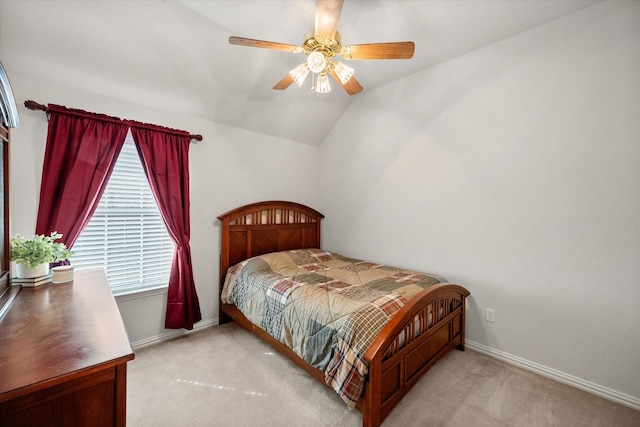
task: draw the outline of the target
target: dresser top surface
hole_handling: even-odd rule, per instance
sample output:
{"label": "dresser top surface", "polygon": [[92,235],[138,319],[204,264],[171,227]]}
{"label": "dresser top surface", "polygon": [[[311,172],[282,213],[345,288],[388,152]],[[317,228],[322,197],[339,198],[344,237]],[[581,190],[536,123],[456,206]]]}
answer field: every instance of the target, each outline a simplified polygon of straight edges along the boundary
{"label": "dresser top surface", "polygon": [[51,283],[34,288],[23,288],[17,296],[11,307],[0,321],[0,402],[3,395],[19,390],[40,385],[110,363],[123,363],[134,358],[124,325],[114,298],[102,270],[75,271],[75,281],[66,283],[56,284]]}

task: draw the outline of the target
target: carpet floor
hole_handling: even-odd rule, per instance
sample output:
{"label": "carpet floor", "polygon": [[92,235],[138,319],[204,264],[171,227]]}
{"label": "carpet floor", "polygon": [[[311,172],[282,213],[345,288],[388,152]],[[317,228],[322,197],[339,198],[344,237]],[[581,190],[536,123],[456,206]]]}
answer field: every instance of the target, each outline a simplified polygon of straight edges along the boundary
{"label": "carpet floor", "polygon": [[[235,427],[278,426],[360,426],[362,422],[359,411],[350,411],[335,394],[247,331],[233,323],[212,327],[165,342],[135,350],[136,358],[128,366],[127,422],[130,427],[188,426],[193,427],[229,426]],[[523,426],[640,427],[640,412],[469,350],[464,352],[453,350],[432,368],[418,383],[384,422],[383,427],[438,426]]]}

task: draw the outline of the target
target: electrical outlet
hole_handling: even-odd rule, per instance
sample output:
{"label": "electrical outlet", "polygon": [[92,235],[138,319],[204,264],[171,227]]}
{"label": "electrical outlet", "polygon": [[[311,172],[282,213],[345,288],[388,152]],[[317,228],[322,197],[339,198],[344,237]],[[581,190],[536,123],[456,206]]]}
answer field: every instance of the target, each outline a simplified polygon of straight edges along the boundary
{"label": "electrical outlet", "polygon": [[488,322],[495,323],[495,310],[487,308],[485,310],[485,320]]}

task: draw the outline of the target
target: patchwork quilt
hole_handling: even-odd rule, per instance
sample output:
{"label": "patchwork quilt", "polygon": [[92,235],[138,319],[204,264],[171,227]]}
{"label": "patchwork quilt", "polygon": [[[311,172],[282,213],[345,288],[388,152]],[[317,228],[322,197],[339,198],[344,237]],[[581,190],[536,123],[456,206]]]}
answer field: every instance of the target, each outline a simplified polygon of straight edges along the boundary
{"label": "patchwork quilt", "polygon": [[406,302],[425,288],[440,282],[440,277],[350,258],[317,249],[302,249],[267,254],[244,261],[230,268],[227,274],[222,294],[222,302],[233,304],[252,322],[286,345],[311,365],[325,372],[325,382],[336,391],[349,407],[353,408],[361,395],[368,367],[363,357],[366,351],[393,315],[404,306]]}

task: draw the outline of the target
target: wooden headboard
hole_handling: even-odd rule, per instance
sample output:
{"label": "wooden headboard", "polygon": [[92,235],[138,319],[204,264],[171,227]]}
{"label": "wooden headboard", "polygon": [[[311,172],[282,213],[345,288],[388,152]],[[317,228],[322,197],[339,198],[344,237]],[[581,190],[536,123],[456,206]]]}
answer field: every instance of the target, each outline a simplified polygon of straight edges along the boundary
{"label": "wooden headboard", "polygon": [[224,278],[229,267],[249,258],[271,252],[295,249],[320,247],[321,221],[324,215],[309,207],[298,203],[285,201],[263,201],[236,208],[217,217],[221,222],[220,293],[224,282]]}

